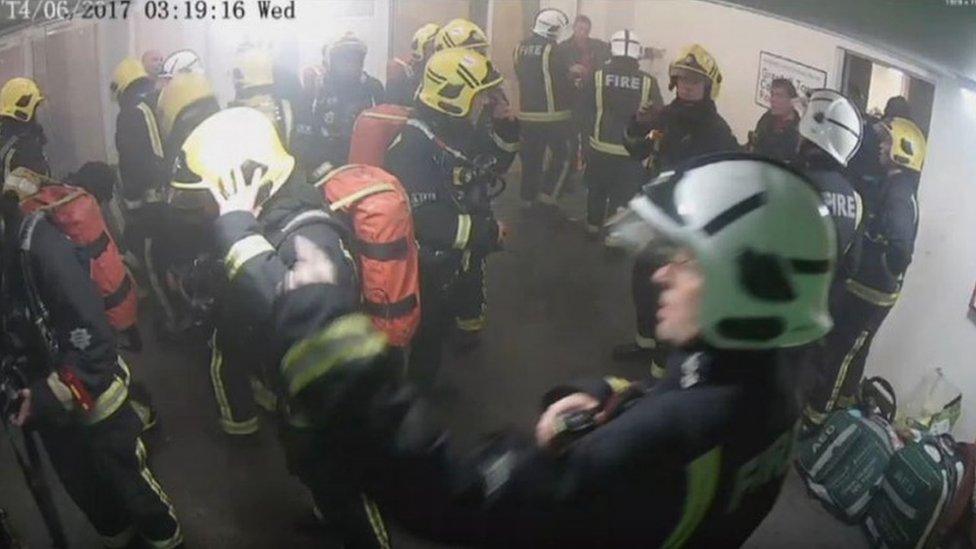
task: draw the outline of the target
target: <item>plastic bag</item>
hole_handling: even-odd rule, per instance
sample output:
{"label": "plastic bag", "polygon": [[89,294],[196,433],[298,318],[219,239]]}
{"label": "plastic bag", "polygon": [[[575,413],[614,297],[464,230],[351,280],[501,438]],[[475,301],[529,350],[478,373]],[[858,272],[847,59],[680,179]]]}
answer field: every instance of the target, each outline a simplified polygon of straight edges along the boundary
{"label": "plastic bag", "polygon": [[935,435],[948,434],[961,416],[961,403],[962,393],[953,383],[946,378],[941,368],[934,368],[927,373],[920,382],[908,395],[898,412],[897,424],[910,429],[915,429]]}

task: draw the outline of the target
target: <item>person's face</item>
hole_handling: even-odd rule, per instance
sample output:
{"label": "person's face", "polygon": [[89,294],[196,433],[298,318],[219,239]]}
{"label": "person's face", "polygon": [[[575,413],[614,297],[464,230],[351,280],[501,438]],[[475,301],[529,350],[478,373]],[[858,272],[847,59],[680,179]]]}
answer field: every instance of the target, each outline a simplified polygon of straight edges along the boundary
{"label": "person's face", "polygon": [[792,106],[791,98],[786,90],[780,87],[773,87],[770,93],[770,107],[774,115],[779,116],[785,116],[790,113],[793,107]]}
{"label": "person's face", "polygon": [[676,253],[667,264],[655,271],[651,280],[662,288],[658,303],[656,337],[660,340],[676,346],[684,346],[698,338],[701,332],[699,317],[704,286],[704,278],[699,265],[691,252],[683,250]]}
{"label": "person's face", "polygon": [[694,75],[680,75],[676,77],[677,91],[678,98],[684,101],[700,101],[704,99],[705,95],[705,78],[696,74]]}
{"label": "person's face", "polygon": [[164,59],[161,53],[154,50],[152,50],[145,53],[142,59],[142,63],[149,76],[155,79],[161,71]]}
{"label": "person's face", "polygon": [[356,56],[339,56],[333,59],[330,69],[337,76],[341,78],[353,78],[358,76],[362,73],[364,64],[362,59]]}
{"label": "person's face", "polygon": [[578,21],[574,23],[573,30],[573,35],[577,40],[581,40],[589,37],[591,31],[590,24],[584,21]]}

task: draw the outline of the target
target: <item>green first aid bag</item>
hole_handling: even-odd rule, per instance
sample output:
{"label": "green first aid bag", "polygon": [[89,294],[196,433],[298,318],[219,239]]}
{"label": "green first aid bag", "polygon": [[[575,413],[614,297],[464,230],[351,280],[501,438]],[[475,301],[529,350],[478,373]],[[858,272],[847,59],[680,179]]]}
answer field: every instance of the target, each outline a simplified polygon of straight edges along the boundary
{"label": "green first aid bag", "polygon": [[909,443],[892,456],[877,494],[869,506],[864,522],[864,529],[874,546],[893,549],[934,547],[939,543],[934,534],[941,518],[952,500],[963,477],[964,468],[962,459],[954,453],[952,440],[948,438],[925,437],[921,441]]}
{"label": "green first aid bag", "polygon": [[816,435],[799,441],[796,462],[797,468],[809,490],[832,514],[849,523],[855,523],[862,517],[881,481],[893,453],[896,437],[885,420],[877,417],[865,417],[857,410],[844,410],[830,414]]}

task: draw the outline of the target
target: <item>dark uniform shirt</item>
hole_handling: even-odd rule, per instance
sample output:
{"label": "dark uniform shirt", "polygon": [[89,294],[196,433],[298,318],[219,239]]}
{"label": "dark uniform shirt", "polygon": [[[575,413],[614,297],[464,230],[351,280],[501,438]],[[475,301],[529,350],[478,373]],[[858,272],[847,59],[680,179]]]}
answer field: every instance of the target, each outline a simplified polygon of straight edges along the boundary
{"label": "dark uniform shirt", "polygon": [[331,74],[325,77],[322,88],[313,105],[313,119],[320,135],[324,141],[324,149],[320,159],[315,160],[318,165],[328,161],[336,167],[347,163],[352,133],[356,118],[362,111],[385,102],[384,88],[380,81],[363,72],[358,79],[342,80]]}
{"label": "dark uniform shirt", "polygon": [[5,117],[0,117],[0,162],[2,162],[2,174],[4,178],[18,167],[24,167],[43,175],[50,175],[50,169],[44,150],[47,140],[41,126],[35,122],[22,122]]}
{"label": "dark uniform shirt", "polygon": [[[559,455],[538,449],[533,442],[512,435],[495,437],[466,460],[457,459],[449,450],[446,434],[425,422],[420,403],[402,391],[389,400],[375,399],[371,415],[379,436],[373,439],[387,441],[362,463],[369,494],[406,529],[442,542],[505,547],[735,547],[744,543],[774,505],[787,471],[797,414],[791,388],[783,380],[775,351],[703,351],[678,355],[669,367],[670,376],[628,403],[612,420],[569,444],[566,453]],[[582,385],[604,404],[626,383],[617,380]],[[543,406],[582,387],[564,387],[551,393]]]}
{"label": "dark uniform shirt", "polygon": [[136,209],[148,202],[158,202],[161,198],[159,194],[168,182],[164,150],[153,108],[152,98],[154,89],[151,80],[146,79],[132,84],[119,96],[120,109],[117,119],[115,141],[119,156],[119,169],[121,180],[121,194],[128,209]]}
{"label": "dark uniform shirt", "polygon": [[475,196],[477,188],[463,186],[465,173],[471,173],[470,162],[483,153],[495,159],[495,173],[504,173],[513,161],[518,136],[516,123],[509,121],[496,120],[484,131],[477,131],[462,119],[453,120],[433,113],[423,107],[418,107],[418,112],[407,124],[391,146],[386,157],[386,169],[400,180],[410,197],[417,238],[423,252],[446,252],[473,249],[489,252],[498,242],[498,228],[490,209]]}
{"label": "dark uniform shirt", "polygon": [[[656,116],[648,122],[640,122],[634,116],[628,125],[625,136],[625,146],[636,159],[643,160],[653,155],[656,167],[661,170],[673,169],[678,165],[694,157],[717,152],[738,150],[739,146],[727,123],[718,113],[712,99],[706,99],[696,102],[688,102],[676,99],[669,104]],[[660,141],[653,140],[649,135],[654,129],[663,133]]]}
{"label": "dark uniform shirt", "polygon": [[917,173],[906,170],[898,170],[888,176],[878,194],[877,208],[868,212],[858,271],[852,277],[855,288],[862,296],[879,305],[893,305],[900,292],[904,275],[912,260],[919,219],[917,196],[919,177]]}
{"label": "dark uniform shirt", "polygon": [[569,60],[564,49],[559,48],[553,40],[534,34],[517,45],[514,59],[520,94],[520,119],[532,122],[549,122],[570,120],[574,89],[569,74]]}
{"label": "dark uniform shirt", "polygon": [[[63,392],[57,397],[47,378],[56,369],[65,369],[79,380],[95,402],[95,407],[85,419],[93,422],[104,418],[116,409],[125,398],[128,374],[117,359],[115,337],[104,311],[104,304],[89,274],[90,259],[85,249],[74,244],[42,215],[24,216],[19,223],[11,225],[12,218],[8,216],[8,227],[20,227],[4,237],[4,308],[5,328],[25,345],[20,351],[29,358],[35,407],[34,412],[42,422],[63,420],[65,409],[59,400],[70,403],[72,398]],[[30,305],[29,295],[34,295],[48,316],[42,321],[54,345],[48,345],[35,325],[24,321],[28,318],[37,318],[39,307]],[[19,247],[21,256],[11,252]]]}
{"label": "dark uniform shirt", "polygon": [[630,119],[645,102],[661,106],[663,101],[655,78],[640,70],[637,60],[625,57],[614,57],[609,62],[598,68],[590,79],[584,81],[581,91],[579,109],[581,128],[582,133],[589,136],[589,146],[599,152],[620,156],[628,156],[628,152],[624,146],[624,134]]}

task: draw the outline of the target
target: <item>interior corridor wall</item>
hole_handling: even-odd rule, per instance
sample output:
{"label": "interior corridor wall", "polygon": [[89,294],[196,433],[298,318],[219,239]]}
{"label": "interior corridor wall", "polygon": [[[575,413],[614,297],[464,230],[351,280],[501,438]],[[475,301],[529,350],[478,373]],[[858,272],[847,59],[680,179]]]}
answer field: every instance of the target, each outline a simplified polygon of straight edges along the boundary
{"label": "interior corridor wall", "polygon": [[856,40],[745,10],[707,2],[680,0],[658,0],[651,2],[628,0],[582,0],[580,12],[589,15],[594,22],[593,36],[606,39],[613,31],[630,26],[642,36],[646,45],[667,50],[651,67],[668,101],[673,95],[667,92],[667,64],[682,46],[696,41],[716,55],[725,78],[717,108],[729,122],[741,143],[765,109],[755,103],[759,51],[765,50],[826,71],[828,88],[840,86],[843,48],[898,67],[934,82],[936,87],[927,161],[919,189],[920,223],[913,263],[907,273],[903,294],[876,338],[868,362],[867,373],[889,377],[899,394],[905,397],[929,367],[941,366],[948,377],[962,389],[964,413],[955,433],[963,439],[976,437],[976,372],[972,357],[976,355],[976,319],[970,318],[968,304],[976,283],[976,248],[971,239],[976,233],[976,187],[973,183],[976,159],[976,93],[964,90],[954,78],[940,75]]}

